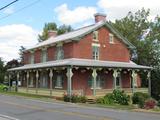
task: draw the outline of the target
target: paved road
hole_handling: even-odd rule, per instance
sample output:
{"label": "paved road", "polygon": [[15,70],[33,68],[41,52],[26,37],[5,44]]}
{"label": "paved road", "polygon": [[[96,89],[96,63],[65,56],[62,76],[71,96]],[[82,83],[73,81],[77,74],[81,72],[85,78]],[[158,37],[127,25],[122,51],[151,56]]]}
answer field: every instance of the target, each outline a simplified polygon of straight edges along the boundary
{"label": "paved road", "polygon": [[2,118],[1,115],[8,116],[8,120],[14,120],[14,118],[18,120],[160,120],[160,114],[143,113],[137,112],[132,112],[121,110],[117,110],[102,108],[92,107],[82,106],[74,104],[66,103],[60,103],[56,102],[54,103],[38,101],[38,100],[25,99],[20,97],[16,97],[10,96],[0,95],[0,120],[6,120],[6,118]]}

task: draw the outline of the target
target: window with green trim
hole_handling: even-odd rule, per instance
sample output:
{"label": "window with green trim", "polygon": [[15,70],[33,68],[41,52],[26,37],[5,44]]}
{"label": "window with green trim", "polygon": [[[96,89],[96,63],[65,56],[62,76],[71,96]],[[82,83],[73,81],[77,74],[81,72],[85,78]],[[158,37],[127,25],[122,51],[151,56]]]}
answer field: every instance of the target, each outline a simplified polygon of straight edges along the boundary
{"label": "window with green trim", "polygon": [[46,50],[42,50],[41,55],[41,62],[46,62],[47,60],[47,51]]}
{"label": "window with green trim", "polygon": [[59,76],[58,74],[55,82],[55,88],[63,88],[63,76],[60,74]]}
{"label": "window with green trim", "polygon": [[99,46],[92,46],[92,58],[95,60],[99,60]]}
{"label": "window with green trim", "polygon": [[98,31],[94,31],[93,34],[93,40],[99,41],[98,40]]}
{"label": "window with green trim", "polygon": [[[102,76],[98,75],[96,79],[96,88],[103,88],[105,83],[104,78]],[[93,80],[93,76],[90,75],[88,79],[88,86],[92,88],[93,88],[94,83],[93,82],[94,78]]]}
{"label": "window with green trim", "polygon": [[34,53],[31,53],[30,60],[30,64],[34,64]]}
{"label": "window with green trim", "polygon": [[57,46],[56,51],[56,60],[59,60],[64,59],[64,55],[63,46]]}

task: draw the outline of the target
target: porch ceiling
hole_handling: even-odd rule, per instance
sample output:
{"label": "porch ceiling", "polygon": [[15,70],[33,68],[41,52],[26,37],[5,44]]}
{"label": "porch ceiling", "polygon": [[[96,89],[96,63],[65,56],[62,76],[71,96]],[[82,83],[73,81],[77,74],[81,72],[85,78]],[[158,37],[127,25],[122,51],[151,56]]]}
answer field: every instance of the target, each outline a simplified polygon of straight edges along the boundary
{"label": "porch ceiling", "polygon": [[95,67],[112,68],[119,68],[136,69],[152,69],[152,67],[144,66],[135,64],[135,63],[131,61],[129,62],[123,62],[107,61],[102,61],[98,60],[86,59],[70,58],[72,59],[67,59],[51,61],[42,63],[32,64],[28,64],[20,67],[9,69],[7,70],[10,71],[26,70],[30,69],[47,68],[56,67],[71,66],[84,67],[82,66],[87,67]]}

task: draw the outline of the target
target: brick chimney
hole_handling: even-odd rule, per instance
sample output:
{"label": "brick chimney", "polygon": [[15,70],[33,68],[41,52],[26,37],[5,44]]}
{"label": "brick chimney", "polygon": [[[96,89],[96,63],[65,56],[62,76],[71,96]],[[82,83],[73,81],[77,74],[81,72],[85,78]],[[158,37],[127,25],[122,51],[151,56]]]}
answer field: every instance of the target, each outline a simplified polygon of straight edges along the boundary
{"label": "brick chimney", "polygon": [[48,35],[49,39],[51,37],[56,37],[57,35],[57,31],[53,31],[51,30],[49,32],[48,30]]}
{"label": "brick chimney", "polygon": [[94,15],[95,19],[95,23],[102,21],[105,21],[106,19],[106,14],[101,13],[97,13],[95,14]]}

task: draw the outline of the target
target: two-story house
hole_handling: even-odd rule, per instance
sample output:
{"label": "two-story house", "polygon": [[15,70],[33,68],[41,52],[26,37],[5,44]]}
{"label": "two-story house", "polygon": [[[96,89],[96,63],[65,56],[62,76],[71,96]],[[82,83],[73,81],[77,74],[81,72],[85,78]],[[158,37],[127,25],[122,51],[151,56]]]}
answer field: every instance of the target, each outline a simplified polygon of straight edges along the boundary
{"label": "two-story house", "polygon": [[35,89],[35,93],[38,93],[39,88],[45,88],[49,90],[51,95],[56,95],[53,94],[54,90],[65,91],[70,95],[73,93],[84,95],[92,95],[94,96],[103,95],[112,90],[118,88],[132,90],[134,91],[136,87],[137,88],[141,87],[141,80],[138,74],[140,70],[144,70],[148,71],[148,78],[150,74],[151,67],[143,66],[136,64],[130,60],[130,51],[136,48],[116,30],[106,19],[106,15],[98,13],[95,16],[95,23],[91,25],[75,30],[71,32],[56,36],[56,31],[49,31],[49,35],[51,36],[48,40],[41,42],[37,44],[31,48],[24,51],[24,66],[15,68],[8,70],[9,72],[16,71],[17,73],[17,80],[20,80],[22,84],[22,87],[26,87],[27,92],[31,89]]}

